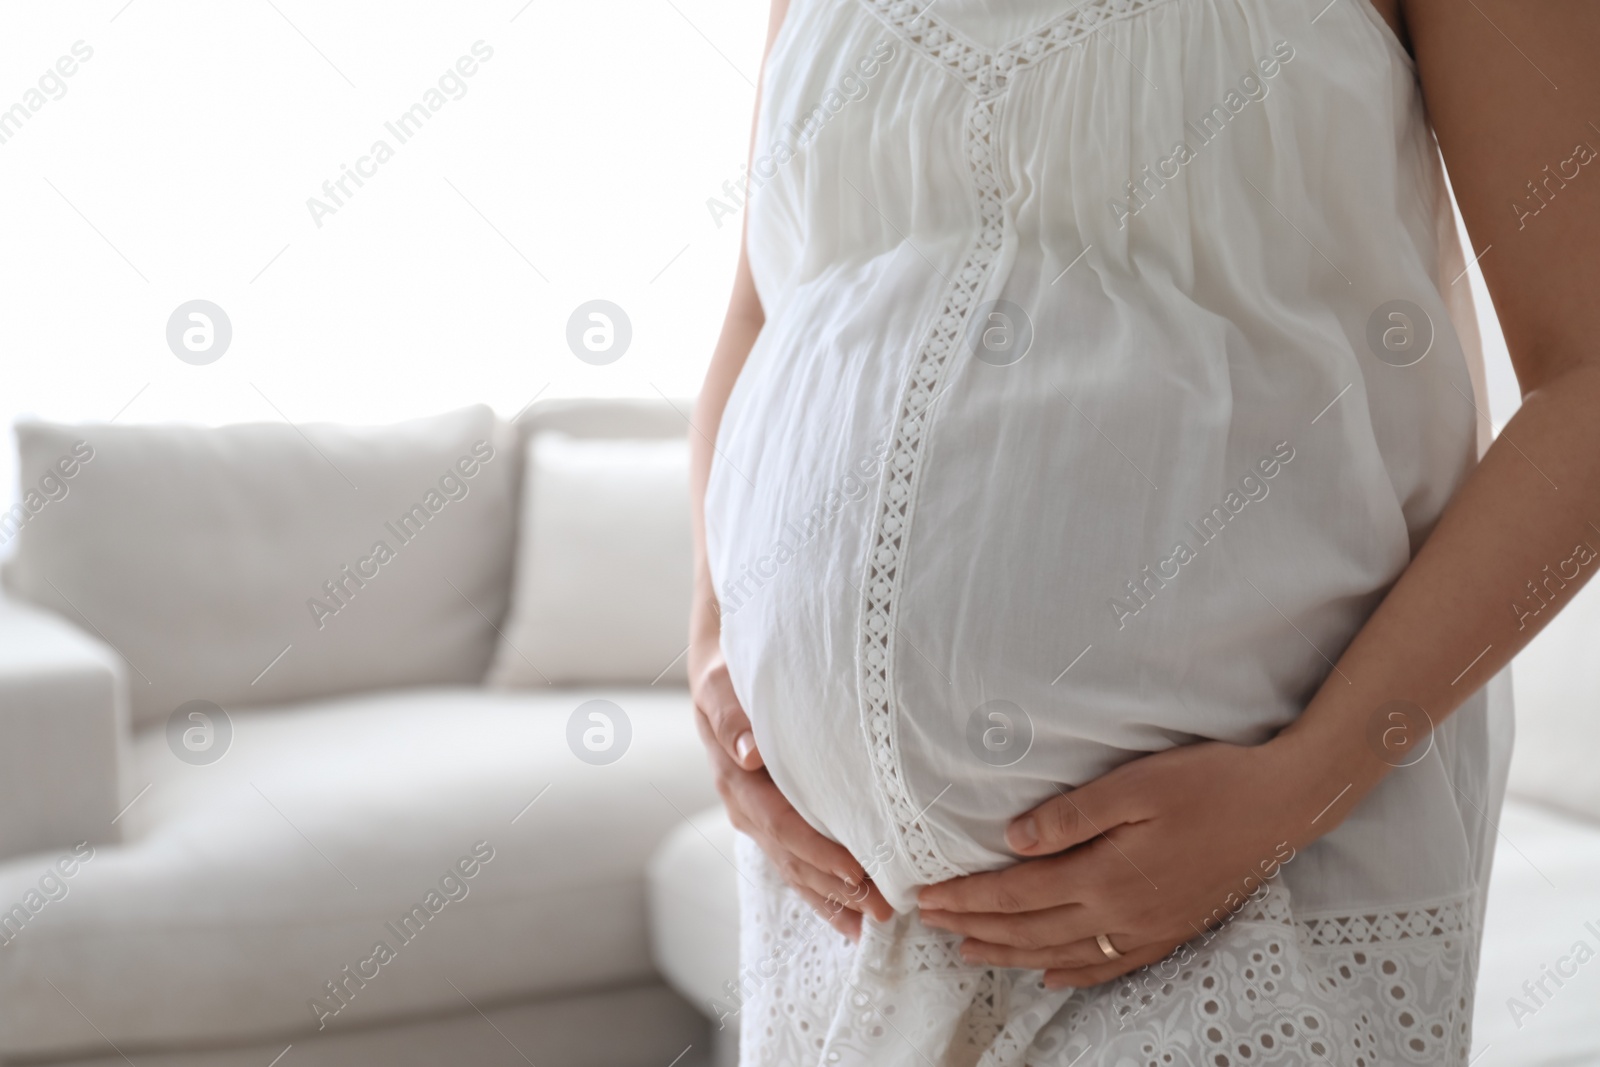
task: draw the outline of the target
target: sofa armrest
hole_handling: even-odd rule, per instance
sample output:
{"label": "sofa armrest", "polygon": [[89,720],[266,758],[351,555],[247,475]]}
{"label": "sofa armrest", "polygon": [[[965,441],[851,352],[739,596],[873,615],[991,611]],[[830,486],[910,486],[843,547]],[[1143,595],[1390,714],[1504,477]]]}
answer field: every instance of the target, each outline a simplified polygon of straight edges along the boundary
{"label": "sofa armrest", "polygon": [[59,848],[80,842],[111,843],[120,840],[121,782],[129,748],[127,684],[121,659],[105,645],[54,615],[0,596],[0,860],[23,853]]}

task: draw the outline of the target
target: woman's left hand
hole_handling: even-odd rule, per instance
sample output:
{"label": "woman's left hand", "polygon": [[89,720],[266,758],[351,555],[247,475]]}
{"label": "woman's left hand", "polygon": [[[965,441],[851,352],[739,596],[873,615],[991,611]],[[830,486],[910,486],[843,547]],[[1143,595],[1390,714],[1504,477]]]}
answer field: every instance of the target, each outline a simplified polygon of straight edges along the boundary
{"label": "woman's left hand", "polygon": [[[1043,971],[1051,988],[1093,986],[1164,958],[1176,947],[1219,925],[1304,845],[1332,828],[1358,797],[1343,796],[1337,810],[1317,818],[1319,809],[1335,798],[1309,773],[1305,756],[1286,736],[1253,748],[1208,741],[1136,759],[1079,788],[1051,799],[1013,821],[1006,831],[1010,846],[1028,859],[1006,869],[958,878],[920,890],[919,902],[923,924],[965,935],[959,951],[970,962]],[[1105,934],[1121,957],[1111,960],[1096,941]]]}

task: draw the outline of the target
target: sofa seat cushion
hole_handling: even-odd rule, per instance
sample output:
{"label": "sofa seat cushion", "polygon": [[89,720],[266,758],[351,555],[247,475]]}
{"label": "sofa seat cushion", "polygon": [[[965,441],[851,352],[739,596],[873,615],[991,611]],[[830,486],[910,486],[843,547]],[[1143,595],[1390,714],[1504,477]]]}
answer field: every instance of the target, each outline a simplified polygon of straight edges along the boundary
{"label": "sofa seat cushion", "polygon": [[[443,688],[406,690],[231,714],[232,738],[222,759],[201,766],[177,759],[162,728],[135,738],[134,788],[146,790],[121,817],[127,843],[96,848],[33,913],[0,931],[0,1055],[106,1050],[99,1033],[125,1050],[339,1028],[421,1012],[632,982],[653,975],[646,926],[645,870],[649,856],[672,828],[716,799],[684,689],[514,692]],[[58,856],[53,852],[15,858],[0,867],[0,909],[30,899]],[[574,709],[601,697],[624,709],[604,723]],[[582,746],[585,733],[627,748],[612,762]],[[342,1001],[328,990],[334,980],[345,983]]]}

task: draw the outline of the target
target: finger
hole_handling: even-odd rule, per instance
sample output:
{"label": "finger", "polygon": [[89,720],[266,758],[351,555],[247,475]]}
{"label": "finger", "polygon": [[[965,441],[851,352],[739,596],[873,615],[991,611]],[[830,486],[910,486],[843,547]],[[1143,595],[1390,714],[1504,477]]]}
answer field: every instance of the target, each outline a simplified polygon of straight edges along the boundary
{"label": "finger", "polygon": [[[1057,969],[1077,971],[1100,967],[1109,963],[1097,941],[1092,938],[1033,950],[969,939],[959,946],[960,955],[967,962],[1019,969],[1049,971]],[[1120,944],[1123,939],[1120,935],[1113,935],[1112,940]],[[1123,958],[1131,958],[1131,953],[1125,949]]]}
{"label": "finger", "polygon": [[1020,854],[1034,856],[1056,853],[1094,839],[1115,826],[1127,821],[1123,779],[1114,772],[1077,789],[1060,793],[1013,820],[1006,830],[1007,844]]}
{"label": "finger", "polygon": [[1119,959],[1081,968],[1050,969],[1045,971],[1044,982],[1048,988],[1086,988],[1107,982],[1165,959],[1181,942],[1158,942],[1126,953]]}
{"label": "finger", "polygon": [[853,941],[859,941],[862,918],[859,912],[834,907],[826,899],[803,887],[794,887],[803,899],[826,921],[837,931]]}
{"label": "finger", "polygon": [[765,773],[739,774],[730,784],[743,808],[762,834],[780,843],[783,848],[808,865],[829,874],[843,886],[850,899],[882,922],[892,918],[893,910],[881,893],[868,879],[865,870],[847,849],[818,832],[799,814]]}
{"label": "finger", "polygon": [[763,765],[749,721],[734,692],[730,678],[725,668],[709,672],[696,691],[696,708],[705,718],[718,745],[736,765],[746,770],[753,770]]}
{"label": "finger", "polygon": [[862,912],[865,903],[866,889],[861,884],[851,885],[800,859],[779,841],[761,835],[756,840],[786,882],[798,889],[805,889],[820,899],[828,901],[835,910],[844,909]]}
{"label": "finger", "polygon": [[1091,939],[1107,925],[1103,919],[1097,920],[1091,908],[1075,904],[1014,915],[990,913],[965,913],[923,910],[920,917],[924,925],[957,933],[984,942],[1024,949],[1039,949]]}
{"label": "finger", "polygon": [[875,884],[869,879],[863,884],[867,894],[863,901],[862,910],[882,922],[886,922],[892,919],[896,913],[893,907],[889,903]]}
{"label": "finger", "polygon": [[793,812],[780,816],[779,824],[790,825],[797,821],[803,829],[784,830],[772,839],[792,855],[800,866],[814,874],[806,876],[806,884],[826,895],[836,896],[854,910],[866,912],[882,922],[893,918],[894,910],[878,889],[855,862],[847,850],[819,834]]}
{"label": "finger", "polygon": [[[708,751],[717,772],[717,784],[734,828],[753,836],[784,879],[797,889],[806,889],[817,900],[833,899],[838,902],[833,910],[870,908],[877,917],[885,919],[893,913],[877,889],[863,880],[864,873],[846,850],[815,832],[794,810],[764,770],[746,771],[736,766],[709,735],[709,728],[703,716],[697,713],[695,718],[708,742]],[[837,875],[815,865],[819,860],[839,868]],[[808,856],[799,857],[791,846],[798,843]]]}
{"label": "finger", "polygon": [[1083,903],[1083,888],[1063,879],[1060,873],[1064,861],[1060,859],[1045,859],[1019,864],[1002,870],[971,875],[923,888],[918,895],[918,905],[925,910],[954,912],[1015,914],[1036,911],[1071,903]]}

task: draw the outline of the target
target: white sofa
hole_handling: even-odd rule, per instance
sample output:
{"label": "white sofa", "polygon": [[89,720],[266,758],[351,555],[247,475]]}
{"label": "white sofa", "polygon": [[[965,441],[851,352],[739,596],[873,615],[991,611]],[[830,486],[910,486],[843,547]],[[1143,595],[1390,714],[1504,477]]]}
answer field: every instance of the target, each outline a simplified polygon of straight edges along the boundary
{"label": "white sofa", "polygon": [[[197,1067],[401,1064],[676,1065],[732,1062],[738,1025],[737,892],[732,830],[716,805],[681,679],[685,528],[681,469],[654,453],[588,451],[551,439],[681,439],[687,402],[542,403],[509,428],[481,409],[367,433],[314,427],[202,432],[24,427],[22,485],[40,488],[4,573],[8,596],[0,602],[0,1062]],[[1600,744],[1600,661],[1585,654],[1600,626],[1597,586],[1518,662],[1520,746],[1497,855],[1476,1020],[1481,1067],[1600,1064],[1600,962],[1583,967],[1530,1015],[1513,1016],[1506,1003],[1600,925],[1600,795],[1592,765]],[[394,519],[474,437],[492,440],[495,454],[391,562],[364,564],[373,526]],[[588,700],[624,708],[631,732],[624,757],[608,763],[580,756]],[[225,755],[184,761],[183,731],[205,726],[173,711],[204,698],[226,710]],[[93,459],[66,462],[80,433],[97,444]]]}
{"label": "white sofa", "polygon": [[[377,430],[275,426],[208,429],[20,426],[25,518],[0,527],[14,543],[0,609],[0,1057],[6,1063],[185,1065],[551,1064],[692,1066],[711,1055],[707,1017],[662,983],[649,953],[645,868],[669,830],[716,802],[675,654],[684,644],[687,566],[647,588],[630,588],[628,559],[579,560],[583,545],[516,545],[518,531],[547,530],[584,484],[554,488],[537,524],[521,514],[524,443],[545,430],[583,438],[684,439],[685,417],[665,402],[542,403],[509,428],[482,408]],[[542,635],[509,606],[509,591],[548,575],[547,554],[587,580],[583,601],[552,608],[560,625]],[[569,743],[574,709],[595,698],[623,708],[632,733],[621,760],[587,763]],[[479,439],[495,456],[446,482],[437,511],[409,543],[385,530]],[[681,489],[659,527],[628,532],[644,548],[682,550],[688,525]],[[182,730],[210,728],[226,750],[215,762],[184,762]],[[557,684],[485,687],[484,674],[517,675],[506,659],[533,663]],[[174,742],[169,713],[194,698],[223,707],[226,725],[181,717]],[[604,653],[575,667],[560,655],[563,639]],[[341,581],[346,595],[331,619],[303,602],[336,606],[322,582]],[[360,563],[377,538],[395,542],[393,561]],[[581,539],[588,508],[550,536]],[[76,441],[87,440],[92,459],[71,458]]]}

